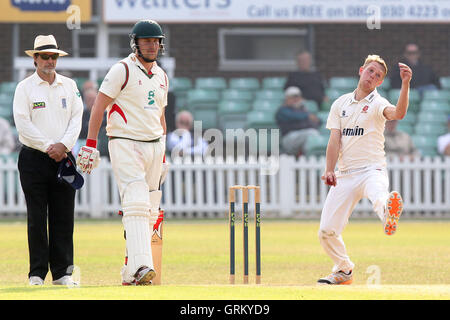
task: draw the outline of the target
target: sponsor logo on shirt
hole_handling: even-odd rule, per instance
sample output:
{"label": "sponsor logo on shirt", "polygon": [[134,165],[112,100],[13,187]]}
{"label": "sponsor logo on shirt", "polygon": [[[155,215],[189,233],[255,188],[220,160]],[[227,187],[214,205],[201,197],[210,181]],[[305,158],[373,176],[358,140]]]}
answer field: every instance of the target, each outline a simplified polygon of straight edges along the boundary
{"label": "sponsor logo on shirt", "polygon": [[155,92],[156,91],[153,90],[149,91],[148,96],[148,105],[153,105],[155,102],[154,97],[155,99]]}
{"label": "sponsor logo on shirt", "polygon": [[362,136],[364,133],[364,128],[359,128],[361,127],[357,126],[354,128],[344,128],[342,134],[345,136]]}
{"label": "sponsor logo on shirt", "polygon": [[65,109],[67,108],[67,105],[66,98],[62,98],[62,108]]}
{"label": "sponsor logo on shirt", "polygon": [[159,110],[159,108],[155,105],[151,106],[144,106],[144,109],[147,110]]}
{"label": "sponsor logo on shirt", "polygon": [[348,117],[348,115],[346,115],[346,111],[344,110],[342,110],[341,117],[341,118]]}
{"label": "sponsor logo on shirt", "polygon": [[36,109],[44,108],[46,107],[45,102],[34,102],[33,105],[33,110]]}
{"label": "sponsor logo on shirt", "polygon": [[367,105],[365,106],[364,106],[361,112],[362,113],[367,113],[367,112],[369,108],[369,106]]}

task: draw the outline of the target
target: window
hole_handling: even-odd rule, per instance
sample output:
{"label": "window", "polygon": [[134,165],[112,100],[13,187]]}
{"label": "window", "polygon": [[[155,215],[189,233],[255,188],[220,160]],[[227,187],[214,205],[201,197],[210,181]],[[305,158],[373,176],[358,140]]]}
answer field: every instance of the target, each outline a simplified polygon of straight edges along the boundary
{"label": "window", "polygon": [[72,35],[73,57],[96,57],[96,45],[97,41],[96,34],[97,34],[95,25],[89,25],[85,24],[81,29],[74,29]]}
{"label": "window", "polygon": [[219,70],[226,71],[289,71],[296,68],[295,56],[297,52],[305,49],[309,49],[309,37],[306,29],[286,28],[223,28],[219,30]]}
{"label": "window", "polygon": [[108,33],[109,49],[108,56],[116,58],[122,58],[129,55],[131,53],[129,32],[130,34],[130,28],[122,28],[124,27],[116,28],[110,27]]}

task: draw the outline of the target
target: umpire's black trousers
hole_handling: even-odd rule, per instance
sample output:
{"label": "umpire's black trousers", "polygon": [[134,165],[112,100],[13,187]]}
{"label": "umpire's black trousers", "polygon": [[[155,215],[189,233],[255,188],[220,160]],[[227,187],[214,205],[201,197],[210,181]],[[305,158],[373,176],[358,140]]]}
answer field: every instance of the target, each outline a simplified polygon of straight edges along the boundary
{"label": "umpire's black trousers", "polygon": [[[23,146],[20,152],[18,160],[18,166],[22,188],[24,193],[27,207],[27,218],[30,270],[28,276],[38,276],[44,279],[50,267],[53,280],[59,279],[63,276],[71,274],[73,262],[73,243],[75,190],[70,186],[57,180],[57,172],[59,164],[45,153]],[[47,219],[48,221],[48,234],[47,231]]]}

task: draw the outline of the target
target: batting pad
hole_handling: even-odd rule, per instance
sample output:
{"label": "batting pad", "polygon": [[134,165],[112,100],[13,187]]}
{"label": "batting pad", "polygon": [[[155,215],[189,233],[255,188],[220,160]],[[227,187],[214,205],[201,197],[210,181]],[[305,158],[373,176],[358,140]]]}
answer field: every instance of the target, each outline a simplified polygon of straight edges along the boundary
{"label": "batting pad", "polygon": [[149,224],[149,216],[127,214],[124,206],[124,215],[122,220],[127,236],[126,243],[128,258],[127,268],[130,275],[134,275],[139,268],[145,266],[154,269],[150,242],[151,236]]}
{"label": "batting pad", "polygon": [[122,221],[126,234],[126,244],[128,255],[128,260],[127,267],[129,275],[134,275],[139,268],[145,266],[153,269],[153,262],[151,248],[149,239],[151,239],[151,234],[149,226],[149,216],[150,204],[148,200],[148,187],[146,183],[141,181],[135,181],[127,186],[124,194],[122,203],[123,215]]}

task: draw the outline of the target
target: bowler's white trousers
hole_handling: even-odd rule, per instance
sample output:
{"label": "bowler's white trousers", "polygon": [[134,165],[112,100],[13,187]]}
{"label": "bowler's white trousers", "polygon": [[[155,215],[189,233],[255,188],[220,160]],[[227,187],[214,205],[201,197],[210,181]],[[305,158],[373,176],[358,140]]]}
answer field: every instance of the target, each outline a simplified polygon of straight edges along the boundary
{"label": "bowler's white trousers", "polygon": [[331,187],[328,194],[322,211],[320,223],[319,234],[320,242],[326,253],[330,256],[334,263],[333,272],[341,271],[348,272],[354,268],[354,264],[347,254],[346,248],[341,234],[346,226],[354,208],[362,198],[368,198],[371,202],[374,210],[383,222],[386,202],[389,196],[389,181],[386,168],[381,166],[371,166],[366,168],[343,174],[337,174],[337,186]]}

